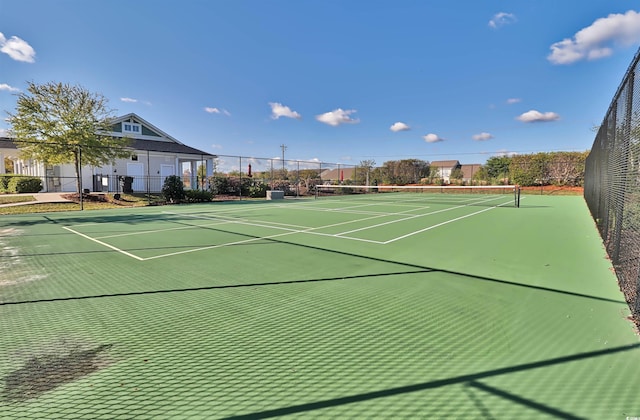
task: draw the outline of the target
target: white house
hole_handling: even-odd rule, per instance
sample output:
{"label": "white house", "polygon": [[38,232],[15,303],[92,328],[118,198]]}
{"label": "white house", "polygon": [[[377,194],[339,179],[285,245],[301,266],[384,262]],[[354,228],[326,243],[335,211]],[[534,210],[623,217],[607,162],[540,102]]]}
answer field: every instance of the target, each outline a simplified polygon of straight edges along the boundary
{"label": "white house", "polygon": [[[187,146],[135,114],[131,113],[114,119],[113,131],[107,134],[117,137],[127,137],[131,139],[131,157],[127,159],[119,159],[114,162],[100,167],[82,166],[82,188],[92,191],[120,192],[123,187],[130,188],[135,192],[160,192],[166,176],[175,175],[182,177],[186,188],[198,188],[197,174],[200,166],[204,165],[207,177],[212,176],[215,155]],[[10,138],[0,138],[0,173],[7,173],[12,163],[14,174],[37,176],[43,178],[43,192],[76,192],[76,178],[73,164],[59,165],[45,165],[39,162],[20,159],[19,150]]]}
{"label": "white house", "polygon": [[461,167],[460,162],[456,160],[447,160],[445,161],[432,161],[430,164],[431,167],[434,167],[438,169],[437,176],[442,178],[445,183],[449,183],[452,171]]}

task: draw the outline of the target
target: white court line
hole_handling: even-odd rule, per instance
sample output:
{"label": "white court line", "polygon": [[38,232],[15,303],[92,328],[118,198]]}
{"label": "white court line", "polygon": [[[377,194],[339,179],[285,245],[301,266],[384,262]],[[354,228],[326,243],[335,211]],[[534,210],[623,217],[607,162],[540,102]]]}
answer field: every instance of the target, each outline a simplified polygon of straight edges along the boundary
{"label": "white court line", "polygon": [[[317,208],[297,207],[293,206],[287,207],[283,206],[280,208],[285,208],[292,209],[308,211],[321,212],[340,212],[346,214],[376,215],[385,216],[393,216],[399,213],[393,212],[359,211],[349,209],[363,206],[356,206],[337,208]],[[374,204],[369,204],[366,206],[374,206],[387,203],[376,203]],[[412,209],[420,209],[420,207],[415,206],[411,206]],[[424,208],[429,208],[425,206]]]}
{"label": "white court line", "polygon": [[[325,236],[338,236],[335,234],[329,234],[314,232],[312,231],[323,229],[359,222],[373,219],[386,216],[387,215],[376,215],[370,217],[347,221],[316,227],[304,227],[302,230],[269,225],[262,225],[257,223],[253,223],[238,221],[234,221],[229,223],[252,226],[263,227],[275,229],[285,230],[291,233],[308,233]],[[356,238],[347,238],[344,239],[350,239],[368,242],[380,243],[382,242]],[[204,217],[201,216],[196,216],[185,214],[181,214],[183,216],[193,217],[199,219]],[[178,214],[180,213],[168,213],[171,214]]]}
{"label": "white court line", "polygon": [[[372,216],[353,220],[346,221],[318,227],[312,227],[302,226],[302,230],[297,230],[289,228],[284,228],[268,224],[269,222],[259,221],[256,223],[234,219],[228,221],[231,223],[270,228],[287,230],[299,232],[306,232],[349,224],[370,220],[382,217],[393,216],[398,216],[413,210],[414,209],[401,212],[391,213],[382,213],[368,212],[364,214],[369,214]],[[167,212],[165,211],[166,214],[176,215],[208,220],[213,220],[210,218],[205,216],[195,215],[191,215],[187,213],[181,213]],[[292,226],[295,228],[299,228],[301,226],[281,224],[285,226]],[[335,236],[335,234],[324,234],[322,235]],[[258,223],[268,223],[264,225]],[[352,238],[358,240],[360,238]],[[320,211],[326,211],[325,209]]]}
{"label": "white court line", "polygon": [[194,225],[178,227],[162,229],[150,230],[146,231],[130,232],[121,234],[117,234],[104,236],[99,236],[95,239],[106,239],[119,237],[134,236],[146,234],[160,233],[170,231],[190,229],[196,229],[194,228],[213,226],[221,224],[225,224],[229,222],[225,221],[220,221],[218,222],[204,225],[196,226]]}
{"label": "white court line", "polygon": [[[415,215],[401,219],[391,221],[375,225],[365,227],[349,231],[342,232],[336,235],[340,236],[349,234],[354,232],[366,230],[382,226],[405,221],[420,217],[422,217],[454,210],[465,207],[467,207],[470,205],[465,204],[457,206],[439,210],[423,214]],[[499,199],[500,198],[492,198],[486,200],[480,201],[473,203],[476,204],[491,201]],[[498,207],[495,206],[491,208]]]}
{"label": "white court line", "polygon": [[[252,221],[246,218],[232,217],[217,214],[213,216],[202,216],[194,215],[187,213],[176,213],[168,212],[164,211],[163,213],[175,215],[186,216],[190,217],[201,218],[205,220],[212,220],[221,219],[221,223],[226,223],[230,222],[235,223],[251,223]],[[305,226],[283,223],[278,222],[262,221],[257,221],[260,223],[264,223],[268,225],[279,225],[296,228],[303,229],[309,229],[309,226]]]}
{"label": "white court line", "polygon": [[[185,214],[168,212],[165,211],[161,213],[176,215],[186,215],[193,218],[215,221],[216,222],[200,225],[193,225],[170,228],[152,230],[124,233],[97,237],[96,239],[106,239],[119,237],[134,236],[146,234],[162,233],[165,232],[178,230],[195,229],[232,223],[241,224],[249,224],[247,219],[219,218],[222,220],[216,220],[218,217],[213,218],[201,216],[197,216]],[[270,223],[304,229],[308,229],[310,227],[287,224],[271,222],[262,222],[265,223]],[[263,226],[266,227],[278,228],[276,226]],[[172,222],[171,220],[167,220],[168,223]],[[82,227],[86,225],[78,225]]]}
{"label": "white court line", "polygon": [[[269,222],[261,222],[257,223],[251,222],[247,220],[235,219],[229,219],[231,220],[226,220],[219,224],[237,224],[250,226],[270,228],[275,229],[279,229],[288,231],[299,232],[300,230],[295,228],[300,228],[300,226],[292,225],[287,226],[294,226],[293,228],[276,226],[267,223],[271,223]],[[192,218],[206,220],[215,220],[211,218],[204,216],[191,215],[186,213],[182,214],[178,213],[166,212],[162,212],[164,213],[189,217]],[[308,229],[314,229],[309,227],[303,226],[305,227],[301,227],[303,230]],[[197,228],[201,226],[193,226]],[[265,223],[267,224],[258,224],[260,223]]]}
{"label": "white court line", "polygon": [[[267,236],[258,238],[254,238],[228,243],[192,249],[154,256],[141,259],[143,261],[161,258],[183,254],[200,251],[235,245],[244,244],[257,241],[291,235],[298,233],[309,233],[335,237],[335,235],[323,234],[312,232],[313,230],[335,226],[333,225],[329,225],[316,228],[311,228],[304,230],[299,230],[287,229],[279,227],[269,226],[262,226],[264,227],[268,227],[276,229],[283,229],[288,231],[286,232]],[[349,239],[364,242],[369,242],[381,244],[382,242],[356,238],[346,237],[342,239]],[[342,222],[335,225],[338,225],[352,222]],[[254,225],[258,227],[263,225]]]}
{"label": "white court line", "polygon": [[509,202],[503,203],[499,205],[491,207],[469,214],[453,219],[416,231],[412,232],[408,234],[400,236],[382,243],[385,245],[417,234],[439,227],[469,217],[491,210],[493,210],[497,208],[505,205],[510,204],[510,200]]}
{"label": "white court line", "polygon": [[80,236],[90,240],[111,249],[138,260],[143,261],[144,259],[135,255],[118,248],[106,243],[76,231],[68,227],[62,227],[65,229]]}
{"label": "white court line", "polygon": [[[413,215],[409,217],[364,228],[337,234],[329,234],[313,231],[327,228],[374,219],[391,215],[400,215],[413,210],[408,210],[398,213],[393,213],[379,214],[366,218],[317,227],[299,230],[270,225],[263,225],[235,220],[223,221],[201,226],[193,226],[152,231],[132,233],[132,235],[143,233],[152,233],[179,229],[198,228],[229,223],[263,227],[275,229],[286,230],[286,232],[268,236],[248,239],[240,241],[181,251],[144,258],[135,255],[104,242],[76,231],[68,227],[63,228],[82,237],[140,261],[144,261],[200,251],[253,242],[290,235],[298,233],[332,237],[342,239],[385,245],[413,235],[469,217],[485,212],[510,203],[510,201],[466,215],[383,242],[354,237],[344,236],[345,234],[398,222],[451,210],[468,206],[464,205],[419,215]],[[207,220],[214,220],[207,217],[191,215],[182,213],[162,212],[168,214],[190,217]],[[129,235],[115,235],[110,237]]]}

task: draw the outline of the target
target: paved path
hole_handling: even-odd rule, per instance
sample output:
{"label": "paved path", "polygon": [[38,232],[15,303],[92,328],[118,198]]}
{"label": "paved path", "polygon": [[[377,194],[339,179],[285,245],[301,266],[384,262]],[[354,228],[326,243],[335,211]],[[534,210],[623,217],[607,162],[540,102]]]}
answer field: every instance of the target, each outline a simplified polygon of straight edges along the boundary
{"label": "paved path", "polygon": [[67,193],[36,193],[34,194],[4,194],[0,195],[0,197],[25,196],[33,196],[35,200],[29,201],[21,202],[5,204],[0,204],[0,207],[6,207],[23,205],[27,205],[37,203],[46,203],[67,202],[71,202],[61,196]]}

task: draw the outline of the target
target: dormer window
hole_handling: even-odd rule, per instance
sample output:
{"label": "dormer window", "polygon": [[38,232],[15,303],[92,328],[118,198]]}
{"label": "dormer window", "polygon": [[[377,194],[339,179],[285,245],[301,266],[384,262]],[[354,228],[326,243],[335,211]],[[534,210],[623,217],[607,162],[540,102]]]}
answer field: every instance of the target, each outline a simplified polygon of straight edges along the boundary
{"label": "dormer window", "polygon": [[124,133],[137,134],[141,134],[141,125],[137,123],[126,122],[122,122],[122,132]]}

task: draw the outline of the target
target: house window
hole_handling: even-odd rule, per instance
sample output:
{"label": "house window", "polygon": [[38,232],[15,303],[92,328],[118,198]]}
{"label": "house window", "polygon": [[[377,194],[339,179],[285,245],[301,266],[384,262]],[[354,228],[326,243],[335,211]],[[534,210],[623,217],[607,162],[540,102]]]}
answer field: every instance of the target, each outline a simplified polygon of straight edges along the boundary
{"label": "house window", "polygon": [[131,157],[132,161],[137,161],[138,159],[138,158],[137,154],[133,154]]}
{"label": "house window", "polygon": [[137,123],[126,122],[122,122],[122,129],[123,133],[141,134],[141,125]]}

